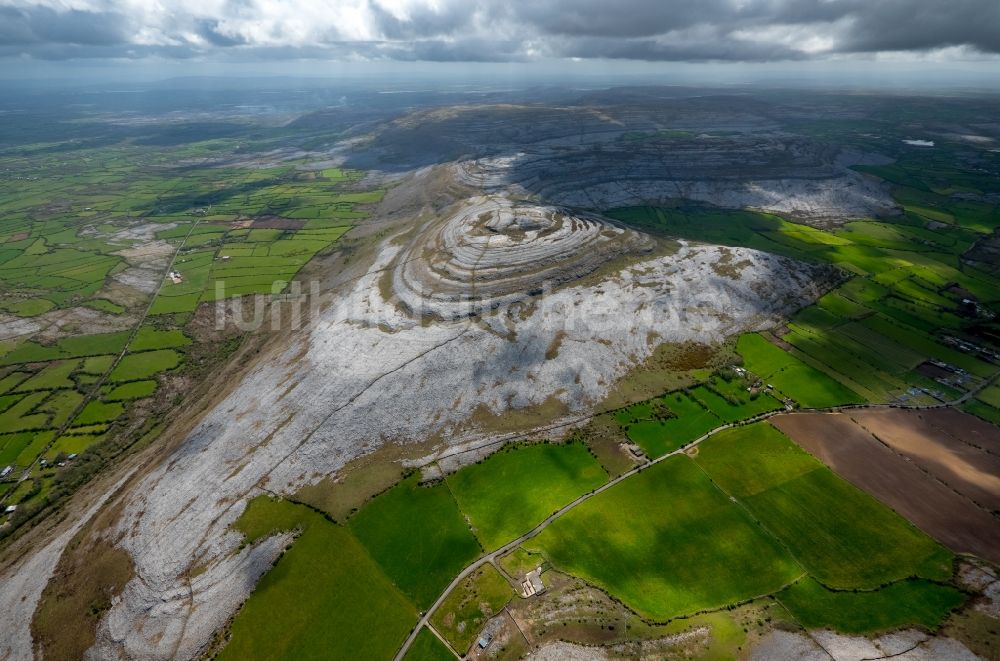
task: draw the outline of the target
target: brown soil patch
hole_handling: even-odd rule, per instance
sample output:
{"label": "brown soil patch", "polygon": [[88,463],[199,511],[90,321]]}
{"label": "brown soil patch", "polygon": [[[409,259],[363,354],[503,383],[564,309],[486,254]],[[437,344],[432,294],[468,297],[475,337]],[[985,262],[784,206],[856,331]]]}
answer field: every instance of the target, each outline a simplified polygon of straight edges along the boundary
{"label": "brown soil patch", "polygon": [[1000,512],[1000,457],[986,452],[959,439],[962,432],[961,426],[956,425],[949,434],[930,424],[921,417],[921,412],[898,409],[855,411],[850,412],[851,418],[897,452],[904,455],[915,464],[952,488],[980,505],[994,512]]}
{"label": "brown soil patch", "polygon": [[977,417],[952,408],[941,408],[920,412],[921,417],[933,426],[969,444],[994,454],[1000,455],[1000,427],[995,426]]}
{"label": "brown soil patch", "polygon": [[683,371],[706,368],[718,362],[717,359],[720,352],[718,347],[694,342],[681,343],[660,345],[662,349],[658,348],[661,353],[661,363],[665,368]]}
{"label": "brown soil patch", "polygon": [[743,270],[747,267],[752,266],[752,263],[746,259],[736,262],[733,261],[733,255],[732,251],[726,248],[721,248],[720,251],[721,256],[716,263],[711,265],[712,270],[718,275],[729,278],[733,280],[740,280]]}
{"label": "brown soil patch", "polygon": [[545,356],[545,360],[553,360],[558,356],[559,350],[563,341],[567,335],[565,331],[558,331],[555,335],[546,351]]}
{"label": "brown soil patch", "polygon": [[32,621],[32,636],[41,657],[53,659],[81,659],[95,641],[95,633],[98,622],[134,574],[134,567],[128,553],[114,546],[114,541],[107,537],[106,531],[118,516],[121,507],[120,502],[112,506],[107,506],[71,540],[59,561],[52,577],[44,589]]}
{"label": "brown soil patch", "polygon": [[307,222],[303,220],[297,220],[274,217],[265,217],[256,219],[252,222],[252,228],[257,229],[290,229],[294,230],[301,229]]}
{"label": "brown soil patch", "polygon": [[636,462],[632,459],[627,451],[622,448],[621,444],[629,440],[622,432],[620,427],[611,414],[604,414],[593,418],[577,431],[574,435],[585,443],[611,477],[615,477],[634,467]]}
{"label": "brown soil patch", "polygon": [[404,469],[397,463],[374,461],[368,456],[369,461],[363,463],[356,460],[357,468],[350,465],[339,471],[336,478],[326,477],[317,483],[303,487],[295,495],[295,499],[327,513],[337,521],[344,521],[370,499],[398,482],[404,473]]}
{"label": "brown soil patch", "polygon": [[[794,413],[775,416],[770,420],[774,425],[848,481],[875,497],[908,519],[918,527],[956,552],[971,553],[994,563],[1000,562],[1000,529],[994,516],[882,443],[844,413]],[[949,451],[942,446],[939,451],[943,457]]]}
{"label": "brown soil patch", "polygon": [[938,366],[928,361],[917,366],[916,371],[920,374],[929,378],[934,379],[940,378],[945,379],[952,377],[952,373],[948,370]]}
{"label": "brown soil patch", "polygon": [[794,347],[789,343],[781,339],[781,338],[789,332],[787,326],[782,326],[774,330],[774,333],[761,333],[765,338],[773,344],[786,351],[791,352]]}

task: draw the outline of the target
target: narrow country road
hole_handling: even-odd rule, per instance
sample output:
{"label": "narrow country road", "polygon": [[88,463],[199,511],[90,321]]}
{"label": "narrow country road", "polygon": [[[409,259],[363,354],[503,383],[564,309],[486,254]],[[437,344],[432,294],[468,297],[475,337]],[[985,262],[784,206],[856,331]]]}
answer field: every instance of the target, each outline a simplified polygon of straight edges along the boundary
{"label": "narrow country road", "polygon": [[[636,467],[614,478],[598,488],[579,497],[553,513],[531,530],[501,547],[479,558],[460,572],[445,589],[434,603],[426,610],[394,657],[394,661],[401,661],[413,643],[422,628],[428,624],[431,616],[459,583],[485,564],[492,563],[525,541],[537,535],[554,521],[584,502],[644,470],[669,458],[683,454],[715,435],[730,428],[746,425],[765,420],[778,414],[790,412],[788,409],[779,409],[736,422],[726,424],[718,427],[680,448]],[[916,410],[943,408],[963,403],[994,381],[1000,374],[1000,370],[986,379],[978,386],[954,401],[918,406],[906,406],[886,404],[865,404],[838,406],[819,409],[801,409],[800,412],[822,412],[833,413],[847,410],[900,408]]]}

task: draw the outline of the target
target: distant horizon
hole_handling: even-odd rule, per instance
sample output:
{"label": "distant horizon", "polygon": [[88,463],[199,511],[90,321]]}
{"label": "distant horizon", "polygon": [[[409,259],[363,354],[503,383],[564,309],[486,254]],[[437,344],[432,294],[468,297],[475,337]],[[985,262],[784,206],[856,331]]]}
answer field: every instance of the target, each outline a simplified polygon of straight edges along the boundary
{"label": "distant horizon", "polygon": [[364,62],[280,61],[249,63],[223,62],[124,61],[108,62],[83,61],[35,62],[0,68],[0,85],[10,88],[73,89],[112,85],[164,85],[181,81],[229,81],[239,88],[252,81],[300,81],[305,85],[340,82],[369,88],[383,86],[395,88],[409,84],[451,87],[481,85],[487,88],[549,86],[568,88],[575,86],[674,86],[698,88],[755,87],[801,89],[905,91],[963,90],[1000,93],[1000,59],[972,61],[884,61],[851,59],[838,61],[760,62],[650,62],[627,60],[548,60],[530,63],[432,62],[368,61]]}

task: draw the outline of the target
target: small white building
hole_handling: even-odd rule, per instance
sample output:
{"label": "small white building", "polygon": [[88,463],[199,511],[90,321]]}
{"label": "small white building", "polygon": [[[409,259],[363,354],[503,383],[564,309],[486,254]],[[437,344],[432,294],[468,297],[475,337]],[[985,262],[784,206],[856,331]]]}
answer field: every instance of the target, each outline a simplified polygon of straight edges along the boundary
{"label": "small white building", "polygon": [[535,569],[527,573],[524,581],[522,581],[522,596],[527,598],[540,593],[545,590],[544,584],[540,577],[542,567],[540,566]]}

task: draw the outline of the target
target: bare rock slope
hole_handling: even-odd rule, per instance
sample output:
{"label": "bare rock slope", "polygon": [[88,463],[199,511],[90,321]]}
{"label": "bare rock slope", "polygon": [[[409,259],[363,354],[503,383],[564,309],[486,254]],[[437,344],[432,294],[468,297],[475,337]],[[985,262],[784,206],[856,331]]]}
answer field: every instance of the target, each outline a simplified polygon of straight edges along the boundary
{"label": "bare rock slope", "polygon": [[[153,470],[131,495],[119,525],[124,547],[134,559],[136,575],[103,621],[91,657],[189,658],[197,653],[244,599],[287,541],[279,536],[242,549],[240,536],[229,528],[261,486],[283,494],[337,471],[350,459],[388,442],[422,441],[438,433],[452,444],[489,442],[489,431],[460,429],[480,406],[496,413],[557,399],[568,412],[582,412],[606,394],[616,380],[648,356],[659,342],[693,340],[710,343],[736,332],[765,327],[818,295],[831,274],[825,269],[750,250],[683,244],[673,254],[652,253],[652,239],[622,228],[555,208],[533,206],[496,197],[471,200],[447,218],[433,220],[416,231],[384,240],[368,272],[295,338],[277,359],[259,365],[199,425],[169,462]],[[615,256],[631,256],[631,262],[592,283],[570,284]]]}

